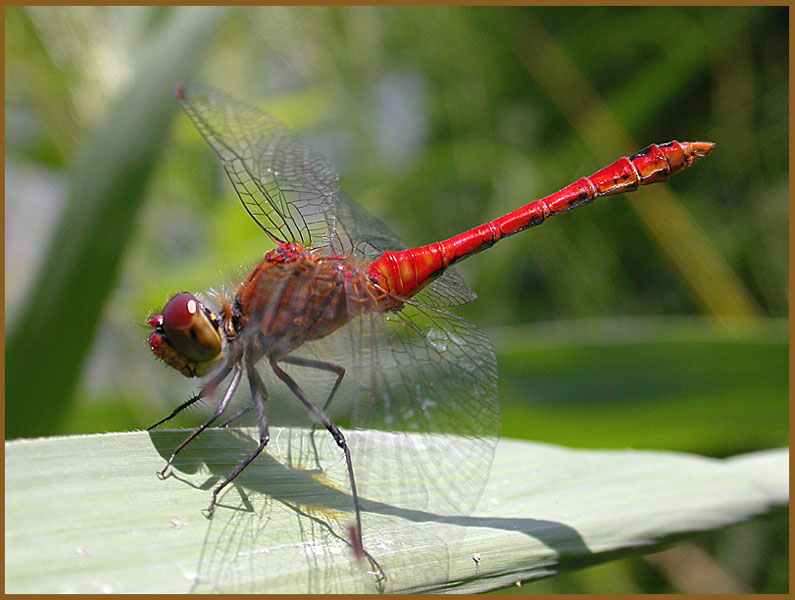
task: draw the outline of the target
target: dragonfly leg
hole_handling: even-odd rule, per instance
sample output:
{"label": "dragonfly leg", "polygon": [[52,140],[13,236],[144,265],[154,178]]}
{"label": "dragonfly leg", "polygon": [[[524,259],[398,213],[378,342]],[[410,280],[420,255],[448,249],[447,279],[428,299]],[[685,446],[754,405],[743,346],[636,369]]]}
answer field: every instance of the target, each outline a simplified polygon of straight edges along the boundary
{"label": "dragonfly leg", "polygon": [[[331,372],[336,374],[337,378],[322,408],[323,412],[326,412],[334,397],[345,375],[345,370],[342,366],[322,361],[297,357],[287,356],[281,359],[281,362],[298,366],[317,369]],[[316,463],[320,464],[319,456],[315,443],[314,435],[320,425],[317,420],[313,420],[310,439],[311,441]]]}
{"label": "dragonfly leg", "polygon": [[247,407],[217,426],[217,428],[225,428],[233,422],[241,418],[247,414],[254,409],[254,405]]}
{"label": "dragonfly leg", "polygon": [[253,408],[256,412],[259,431],[259,442],[257,447],[213,492],[212,499],[207,511],[211,515],[217,503],[217,498],[221,491],[230,483],[262,452],[269,440],[269,432],[265,409],[265,404],[268,399],[267,389],[256,368],[256,364],[262,356],[261,352],[249,352],[246,361],[246,369],[252,396],[252,406],[242,411],[226,422],[227,423],[241,416]]}
{"label": "dragonfly leg", "polygon": [[230,359],[219,372],[216,376],[211,379],[201,390],[175,409],[166,417],[147,428],[147,432],[153,430],[160,425],[170,420],[185,409],[199,401],[214,391],[217,386],[226,378],[232,369],[232,362]]}
{"label": "dragonfly leg", "polygon": [[[352,531],[352,545],[355,553],[359,551],[368,558],[371,563],[379,572],[379,580],[385,580],[386,576],[383,570],[375,559],[363,548],[360,507],[350,451],[344,436],[337,426],[329,419],[324,410],[315,405],[293,379],[277,364],[277,360],[303,366],[311,366],[307,363],[318,363],[307,359],[292,359],[271,357],[270,362],[271,367],[278,378],[282,380],[312,414],[315,420],[324,426],[330,433],[337,444],[343,451],[346,461],[355,513],[355,531]],[[325,367],[315,367],[327,370],[331,370],[338,373],[338,379],[325,406],[329,403],[344,374],[344,368],[342,374],[329,367],[337,367],[328,363],[321,363]]]}
{"label": "dragonfly leg", "polygon": [[339,365],[322,361],[290,356],[287,356],[281,359],[281,362],[298,366],[328,371],[337,375],[337,378],[322,408],[323,411],[326,412],[334,397],[346,373],[345,368]]}
{"label": "dragonfly leg", "polygon": [[232,379],[222,399],[214,412],[213,416],[207,421],[193,432],[189,437],[179,444],[172,454],[163,470],[159,472],[160,477],[164,477],[166,472],[173,462],[179,452],[221,416],[228,406],[231,399],[238,387],[242,376],[242,368],[239,362],[236,362],[233,367],[234,371]]}

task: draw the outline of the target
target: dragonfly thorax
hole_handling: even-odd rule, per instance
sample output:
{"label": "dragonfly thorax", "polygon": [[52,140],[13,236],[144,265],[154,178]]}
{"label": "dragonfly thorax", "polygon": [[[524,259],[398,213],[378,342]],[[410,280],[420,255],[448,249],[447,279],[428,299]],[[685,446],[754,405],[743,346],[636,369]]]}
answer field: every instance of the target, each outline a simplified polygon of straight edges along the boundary
{"label": "dragonfly thorax", "polygon": [[305,342],[323,338],[364,312],[385,310],[380,293],[375,289],[365,266],[348,256],[323,256],[294,244],[283,244],[268,254],[251,272],[241,285],[235,297],[235,307],[241,314],[239,330],[256,326],[260,344],[268,355],[279,357],[285,355]]}

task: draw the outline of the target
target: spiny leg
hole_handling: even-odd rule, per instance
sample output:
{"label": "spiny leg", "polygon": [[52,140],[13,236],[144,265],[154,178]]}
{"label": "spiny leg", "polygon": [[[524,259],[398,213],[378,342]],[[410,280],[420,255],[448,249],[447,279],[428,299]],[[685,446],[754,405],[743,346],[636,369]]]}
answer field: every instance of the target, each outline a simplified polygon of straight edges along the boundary
{"label": "spiny leg", "polygon": [[232,362],[230,359],[219,372],[216,376],[211,379],[198,393],[194,395],[185,402],[175,409],[166,417],[147,428],[147,431],[151,431],[160,425],[170,420],[185,409],[202,399],[210,393],[225,379],[232,369]]}
{"label": "spiny leg", "polygon": [[242,368],[238,360],[234,365],[234,371],[232,379],[222,399],[211,418],[197,429],[175,449],[163,470],[159,472],[160,477],[165,477],[166,472],[173,462],[178,453],[202,432],[220,417],[226,409],[240,382],[242,375]]}
{"label": "spiny leg", "polygon": [[[269,433],[265,409],[265,403],[268,398],[267,390],[256,368],[256,364],[262,356],[262,351],[256,353],[249,351],[246,360],[246,369],[251,391],[253,407],[256,411],[259,430],[259,443],[256,449],[213,491],[212,500],[207,510],[209,514],[213,512],[219,493],[230,483],[263,451],[269,440]],[[233,420],[247,411],[243,411],[230,420]]]}
{"label": "spiny leg", "polygon": [[172,419],[178,414],[192,405],[197,402],[201,400],[203,396],[202,397],[201,392],[192,396],[186,401],[180,405],[175,409],[166,417],[162,419],[154,424],[146,428],[150,432],[160,425]]}
{"label": "spiny leg", "polygon": [[[351,532],[355,539],[351,542],[355,552],[360,548],[362,552],[379,572],[379,580],[385,580],[386,576],[383,570],[376,560],[363,548],[360,507],[355,481],[351,456],[347,443],[341,431],[328,417],[324,411],[313,403],[293,379],[283,370],[278,366],[276,357],[271,357],[270,364],[275,374],[281,379],[312,414],[316,421],[322,424],[331,434],[336,443],[344,452],[349,478],[355,513],[355,532]],[[294,359],[290,361],[280,359],[284,362],[292,362],[292,364],[299,364],[293,361],[303,361],[307,359]],[[327,363],[322,363],[328,366],[334,366]],[[342,379],[340,375],[338,382]],[[336,391],[336,384],[333,391]]]}

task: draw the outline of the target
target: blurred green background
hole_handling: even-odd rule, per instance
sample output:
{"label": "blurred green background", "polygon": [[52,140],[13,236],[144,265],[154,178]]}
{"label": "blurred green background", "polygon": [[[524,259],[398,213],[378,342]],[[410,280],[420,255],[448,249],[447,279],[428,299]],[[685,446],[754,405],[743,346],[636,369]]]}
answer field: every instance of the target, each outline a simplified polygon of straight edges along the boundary
{"label": "blurred green background", "polygon": [[[457,312],[489,332],[498,353],[503,435],[582,447],[669,449],[721,456],[788,444],[788,8],[161,8],[5,8],[6,87],[6,438],[126,430],[150,425],[194,391],[195,385],[155,361],[147,349],[147,317],[177,291],[233,286],[270,246],[240,206],[213,153],[174,104],[172,85],[194,77],[267,109],[325,153],[339,170],[342,190],[413,246],[445,238],[525,204],[652,142],[708,140],[718,143],[714,154],[671,180],[552,220],[460,265],[459,271],[480,298]],[[523,586],[519,591],[603,592],[780,591],[788,590],[788,516],[782,514],[763,522],[741,525],[647,558],[624,560]],[[178,423],[187,426],[201,417],[195,412]]]}

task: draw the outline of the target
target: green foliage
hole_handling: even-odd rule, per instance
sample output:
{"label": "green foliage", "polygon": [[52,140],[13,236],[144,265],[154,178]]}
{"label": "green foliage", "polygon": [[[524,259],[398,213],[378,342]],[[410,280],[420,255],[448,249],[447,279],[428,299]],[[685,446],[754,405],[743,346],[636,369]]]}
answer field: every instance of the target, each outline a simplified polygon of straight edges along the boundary
{"label": "green foliage", "polygon": [[[669,321],[664,325],[637,319],[633,321],[584,324],[574,335],[572,329],[534,328],[495,331],[492,337],[498,350],[503,418],[503,435],[579,447],[670,448],[716,456],[726,456],[762,447],[788,445],[787,405],[781,401],[788,395],[788,340],[784,323],[739,335],[728,336],[688,322]],[[613,335],[610,343],[603,343],[609,332]]]}
{"label": "green foliage", "polygon": [[[137,213],[145,197],[146,184],[164,141],[162,132],[167,128],[173,109],[165,92],[173,79],[188,72],[217,24],[220,12],[206,11],[202,13],[176,12],[148,42],[149,47],[137,62],[138,76],[111,108],[105,122],[96,129],[71,169],[68,184],[69,196],[37,277],[28,294],[24,313],[11,326],[8,336],[9,351],[6,362],[6,393],[12,397],[26,397],[27,404],[11,403],[7,405],[7,435],[14,437],[57,432],[80,374],[80,369],[100,321],[85,317],[100,312],[117,282],[119,264],[133,234]],[[46,378],[34,375],[43,365],[46,370]],[[199,18],[187,27],[190,17]]]}

